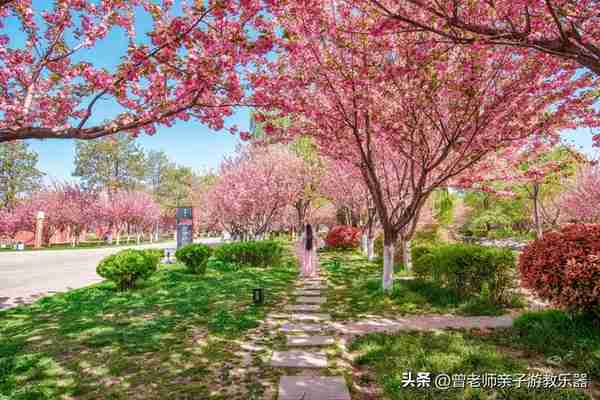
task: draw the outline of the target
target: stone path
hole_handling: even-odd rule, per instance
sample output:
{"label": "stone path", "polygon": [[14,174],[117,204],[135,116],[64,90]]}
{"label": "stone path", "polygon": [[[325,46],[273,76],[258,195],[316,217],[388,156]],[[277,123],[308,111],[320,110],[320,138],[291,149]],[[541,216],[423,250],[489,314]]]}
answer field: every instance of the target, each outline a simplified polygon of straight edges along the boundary
{"label": "stone path", "polygon": [[[347,383],[343,376],[325,376],[336,370],[339,356],[331,356],[331,350],[334,345],[348,357],[347,345],[352,337],[375,332],[392,333],[405,330],[438,330],[452,328],[469,328],[490,329],[512,326],[514,316],[486,317],[463,317],[448,315],[422,315],[393,319],[388,319],[374,316],[363,320],[353,321],[331,321],[331,316],[322,309],[326,299],[321,292],[327,285],[318,272],[316,277],[309,279],[300,279],[295,290],[291,293],[295,301],[283,307],[283,313],[271,313],[268,319],[276,323],[277,329],[286,336],[285,347],[271,354],[270,367],[286,369],[280,379],[277,391],[279,400],[351,400]],[[288,369],[297,369],[302,370],[294,375]]]}
{"label": "stone path", "polygon": [[485,316],[475,317],[468,317],[437,315],[422,315],[396,319],[374,318],[359,321],[331,323],[330,328],[344,335],[361,335],[373,332],[382,332],[391,333],[400,331],[413,330],[421,331],[426,330],[437,330],[453,328],[456,329],[471,329],[475,328],[484,329],[507,328],[512,326],[515,317],[512,315],[508,315],[496,317]]}
{"label": "stone path", "polygon": [[[284,307],[290,314],[286,316],[291,322],[282,324],[278,330],[286,334],[286,345],[289,350],[273,352],[270,365],[277,368],[309,368],[317,371],[328,367],[328,360],[327,355],[324,351],[301,350],[305,348],[324,348],[335,344],[334,337],[322,334],[331,330],[331,315],[321,312],[321,306],[326,300],[319,291],[324,287],[318,273],[315,278],[301,280],[299,287],[294,293],[296,300],[295,304]],[[312,375],[285,375],[280,378],[277,400],[351,400],[349,389],[343,376],[318,376]],[[272,314],[271,318],[278,318],[280,314]]]}

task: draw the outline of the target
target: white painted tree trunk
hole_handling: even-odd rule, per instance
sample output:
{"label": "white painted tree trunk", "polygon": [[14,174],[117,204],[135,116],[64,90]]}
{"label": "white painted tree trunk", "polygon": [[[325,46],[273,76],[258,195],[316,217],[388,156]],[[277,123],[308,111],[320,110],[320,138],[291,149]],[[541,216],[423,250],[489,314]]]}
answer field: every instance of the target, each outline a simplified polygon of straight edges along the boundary
{"label": "white painted tree trunk", "polygon": [[368,253],[368,245],[367,241],[368,241],[366,232],[361,236],[361,250],[363,254],[367,255]]}
{"label": "white painted tree trunk", "polygon": [[403,251],[403,262],[405,269],[407,272],[411,272],[413,267],[412,262],[411,245],[411,241],[409,240],[404,240],[402,241]]}
{"label": "white painted tree trunk", "polygon": [[388,245],[384,244],[383,259],[384,257],[383,276],[382,280],[383,286],[383,290],[391,292],[393,285],[394,258],[394,245],[390,244]]}
{"label": "white painted tree trunk", "polygon": [[367,237],[367,256],[369,261],[373,261],[375,258],[374,243],[375,241],[373,237]]}

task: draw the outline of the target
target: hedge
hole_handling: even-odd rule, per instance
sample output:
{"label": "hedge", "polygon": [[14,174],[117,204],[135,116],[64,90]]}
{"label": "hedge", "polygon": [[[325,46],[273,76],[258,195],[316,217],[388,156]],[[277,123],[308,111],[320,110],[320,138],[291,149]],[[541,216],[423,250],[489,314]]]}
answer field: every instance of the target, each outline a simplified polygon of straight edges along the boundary
{"label": "hedge", "polygon": [[221,245],[215,248],[213,257],[214,261],[224,264],[234,265],[238,267],[246,266],[259,267],[268,267],[280,263],[283,253],[283,247],[281,242],[268,240],[262,241],[253,241],[229,243]]}
{"label": "hedge", "polygon": [[431,280],[454,291],[457,295],[463,298],[474,295],[486,295],[494,304],[505,304],[510,302],[516,282],[516,263],[514,254],[510,250],[469,244],[442,244],[429,246],[414,246],[412,252],[415,275],[423,279]]}

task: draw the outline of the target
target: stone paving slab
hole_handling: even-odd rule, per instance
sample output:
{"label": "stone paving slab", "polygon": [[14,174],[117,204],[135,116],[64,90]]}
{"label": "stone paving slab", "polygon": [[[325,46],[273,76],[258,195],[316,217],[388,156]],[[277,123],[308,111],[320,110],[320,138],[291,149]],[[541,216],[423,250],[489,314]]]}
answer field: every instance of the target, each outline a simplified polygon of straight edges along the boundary
{"label": "stone paving slab", "polygon": [[338,323],[332,323],[330,327],[344,334],[355,335],[360,335],[375,332],[387,332],[391,333],[399,331],[408,331],[413,330],[422,331],[446,329],[450,328],[457,329],[471,329],[475,328],[484,329],[504,328],[511,327],[513,323],[514,317],[510,315],[495,317],[486,316],[474,317],[446,316],[441,315],[427,315],[393,319],[376,318],[354,322]]}
{"label": "stone paving slab", "polygon": [[320,290],[316,289],[297,289],[293,294],[297,296],[320,296],[321,294]]}
{"label": "stone paving slab", "polygon": [[331,316],[330,314],[320,313],[313,313],[309,314],[301,313],[296,313],[291,316],[291,319],[297,321],[327,321],[331,320]]}
{"label": "stone paving slab", "polygon": [[300,285],[298,286],[298,290],[321,290],[326,288],[326,286],[318,284],[303,284],[305,285]]}
{"label": "stone paving slab", "polygon": [[272,314],[268,314],[267,317],[269,319],[289,319],[290,317],[290,315],[289,314],[275,313],[270,313]]}
{"label": "stone paving slab", "polygon": [[322,304],[326,302],[326,299],[322,297],[312,297],[302,296],[296,298],[296,303],[301,304],[301,303],[310,304]]}
{"label": "stone paving slab", "polygon": [[284,307],[285,312],[286,311],[299,312],[309,312],[320,311],[321,309],[321,305],[319,304],[296,304],[292,305],[288,305]]}
{"label": "stone paving slab", "polygon": [[278,400],[351,400],[350,394],[347,386],[344,377],[340,376],[281,376],[278,392]]}
{"label": "stone paving slab", "polygon": [[274,351],[273,354],[270,365],[273,367],[298,368],[327,368],[327,357],[325,353],[321,352],[297,351]]}
{"label": "stone paving slab", "polygon": [[292,332],[320,332],[324,330],[328,327],[321,324],[299,323],[285,323],[280,327],[280,331],[285,333]]}
{"label": "stone paving slab", "polygon": [[329,336],[314,335],[316,336],[287,336],[287,346],[322,346],[333,345],[335,342],[334,337]]}
{"label": "stone paving slab", "polygon": [[320,285],[325,283],[326,282],[322,279],[318,278],[319,279],[312,278],[310,279],[303,279],[299,281],[300,284],[307,285]]}

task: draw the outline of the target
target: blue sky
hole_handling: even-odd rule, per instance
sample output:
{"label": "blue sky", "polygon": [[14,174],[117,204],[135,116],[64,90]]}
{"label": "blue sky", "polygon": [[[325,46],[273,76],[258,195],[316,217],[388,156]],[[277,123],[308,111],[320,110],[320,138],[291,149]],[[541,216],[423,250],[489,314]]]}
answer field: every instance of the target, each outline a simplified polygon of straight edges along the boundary
{"label": "blue sky", "polygon": [[[226,131],[216,132],[198,123],[188,123],[180,122],[171,127],[161,127],[154,136],[141,135],[137,142],[145,149],[163,150],[171,159],[179,164],[191,167],[198,172],[217,167],[224,156],[233,153],[240,140]],[[47,174],[46,181],[59,180],[72,180],[71,173],[74,169],[75,141],[71,140],[32,140],[28,142],[31,148],[38,152],[39,158],[38,168]],[[229,120],[237,125],[243,130],[247,130],[249,125],[249,111],[241,108]]]}

